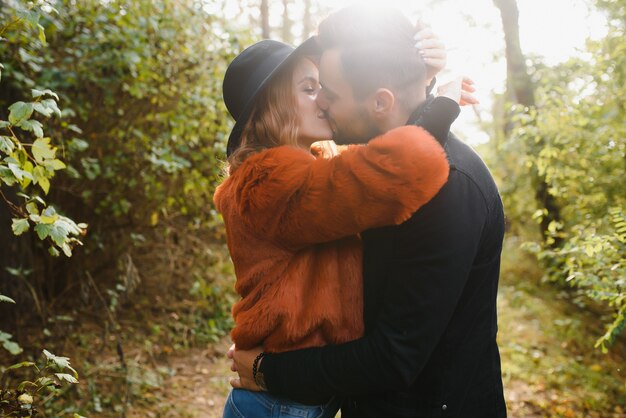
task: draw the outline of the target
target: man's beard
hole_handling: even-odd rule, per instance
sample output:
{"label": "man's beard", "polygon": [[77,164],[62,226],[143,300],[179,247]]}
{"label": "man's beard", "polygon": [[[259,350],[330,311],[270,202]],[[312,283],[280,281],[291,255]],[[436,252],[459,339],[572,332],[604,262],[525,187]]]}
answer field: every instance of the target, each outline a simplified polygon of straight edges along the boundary
{"label": "man's beard", "polygon": [[[371,139],[380,133],[377,128],[369,118],[368,114],[364,109],[360,109],[357,113],[356,117],[351,120],[355,121],[355,125],[361,125],[362,129],[350,129],[356,126],[351,126],[344,129],[337,124],[333,119],[326,115],[326,117],[330,124],[333,131],[333,141],[338,145],[361,144],[366,143]],[[356,123],[357,121],[361,123]]]}

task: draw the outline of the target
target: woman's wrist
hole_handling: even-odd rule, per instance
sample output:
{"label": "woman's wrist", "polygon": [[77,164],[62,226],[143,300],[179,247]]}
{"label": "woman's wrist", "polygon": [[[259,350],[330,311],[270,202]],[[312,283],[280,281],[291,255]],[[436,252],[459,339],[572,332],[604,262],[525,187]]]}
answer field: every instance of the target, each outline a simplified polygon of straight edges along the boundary
{"label": "woman's wrist", "polygon": [[254,381],[259,388],[263,391],[267,391],[267,387],[265,383],[265,380],[263,372],[261,369],[261,365],[266,352],[261,352],[255,359],[253,363],[253,377]]}

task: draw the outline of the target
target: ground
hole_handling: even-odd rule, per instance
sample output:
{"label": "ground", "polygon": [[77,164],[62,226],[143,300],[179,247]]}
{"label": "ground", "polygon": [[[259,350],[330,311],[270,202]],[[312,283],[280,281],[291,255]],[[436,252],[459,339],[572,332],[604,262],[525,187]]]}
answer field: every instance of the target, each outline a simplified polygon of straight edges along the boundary
{"label": "ground", "polygon": [[[546,283],[538,289],[533,286],[520,286],[504,278],[499,294],[500,328],[499,342],[502,354],[505,395],[510,417],[583,417],[612,418],[625,417],[626,394],[623,344],[614,347],[615,352],[606,354],[582,344],[592,344],[594,339],[582,337],[574,328],[591,319],[582,311],[567,312],[573,308],[570,303],[558,298],[559,292]],[[228,379],[232,376],[225,354],[230,342],[225,339],[207,349],[192,349],[170,356],[164,364],[176,372],[163,382],[162,388],[152,393],[158,401],[146,408],[134,408],[130,410],[132,417],[220,417],[225,397],[229,390]]]}
{"label": "ground", "polygon": [[[229,379],[232,375],[225,354],[230,344],[227,336],[212,334],[215,324],[200,317],[197,312],[197,301],[186,300],[177,305],[170,305],[147,293],[141,296],[120,314],[117,331],[102,326],[102,318],[79,322],[62,323],[48,331],[52,335],[67,334],[70,338],[57,338],[56,355],[69,355],[80,376],[80,385],[67,390],[61,401],[48,403],[48,416],[71,417],[76,412],[83,416],[96,417],[221,418],[224,401],[229,391]],[[498,341],[501,353],[505,396],[510,417],[560,417],[626,418],[626,342],[624,338],[617,341],[606,355],[594,347],[595,340],[602,332],[605,314],[575,298],[570,290],[541,280],[541,271],[533,257],[518,250],[519,243],[509,241],[506,247],[498,298],[499,328]],[[210,325],[203,338],[197,332],[207,321]],[[52,341],[37,341],[32,347],[48,346]]]}
{"label": "ground", "polygon": [[224,339],[209,348],[201,349],[195,348],[170,356],[163,365],[171,369],[173,374],[163,382],[161,387],[150,393],[155,399],[155,403],[147,407],[131,407],[128,412],[127,417],[182,418],[205,418],[221,417],[225,399],[229,390],[229,380],[232,374],[224,354],[230,344]]}

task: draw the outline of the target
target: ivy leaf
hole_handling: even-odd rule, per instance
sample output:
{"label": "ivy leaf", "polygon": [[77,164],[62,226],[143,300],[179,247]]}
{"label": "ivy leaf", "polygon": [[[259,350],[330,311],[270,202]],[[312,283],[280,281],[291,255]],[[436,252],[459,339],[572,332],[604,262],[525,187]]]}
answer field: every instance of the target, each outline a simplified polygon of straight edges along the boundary
{"label": "ivy leaf", "polygon": [[34,157],[37,162],[42,163],[46,159],[54,159],[56,150],[50,146],[50,138],[46,137],[47,138],[40,138],[35,141],[32,146],[32,152]]}
{"label": "ivy leaf", "polygon": [[27,219],[13,219],[12,222],[12,229],[13,233],[17,236],[21,235],[29,229],[29,223]]}
{"label": "ivy leaf", "polygon": [[33,103],[27,103],[19,101],[9,107],[10,114],[9,115],[9,122],[14,125],[18,124],[22,121],[30,118],[33,112],[34,108]]}
{"label": "ivy leaf", "polygon": [[0,129],[3,129],[9,127],[11,125],[8,121],[0,120]]}

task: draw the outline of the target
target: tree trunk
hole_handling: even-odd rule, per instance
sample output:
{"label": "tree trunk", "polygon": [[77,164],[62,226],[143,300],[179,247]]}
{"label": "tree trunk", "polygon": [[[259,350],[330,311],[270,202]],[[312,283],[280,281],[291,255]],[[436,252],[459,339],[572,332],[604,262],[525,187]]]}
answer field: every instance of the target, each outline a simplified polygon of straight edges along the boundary
{"label": "tree trunk", "polygon": [[290,44],[293,43],[293,39],[291,31],[292,23],[289,14],[289,6],[290,0],[283,0],[283,12],[282,33],[282,37],[283,41]]}
{"label": "tree trunk", "polygon": [[304,3],[303,27],[302,30],[302,41],[306,40],[311,34],[313,28],[312,27],[311,4],[311,0],[305,0]]}
{"label": "tree trunk", "polygon": [[262,39],[270,39],[269,11],[269,0],[261,0],[260,11],[261,17],[261,21]]}
{"label": "tree trunk", "polygon": [[[535,107],[535,89],[528,71],[526,60],[521,48],[519,34],[519,12],[516,0],[493,0],[496,7],[500,10],[505,38],[507,67],[507,96],[512,98],[515,103],[528,107]],[[549,193],[549,187],[544,176],[540,175],[534,167],[531,174],[531,183],[534,189],[535,198],[539,206],[546,209],[547,213],[540,224],[542,236],[547,237],[548,227],[552,221],[560,221],[560,209],[554,196]],[[557,238],[548,244],[552,249],[560,246],[562,240]],[[544,147],[545,142],[542,138],[536,145],[539,150]]]}

